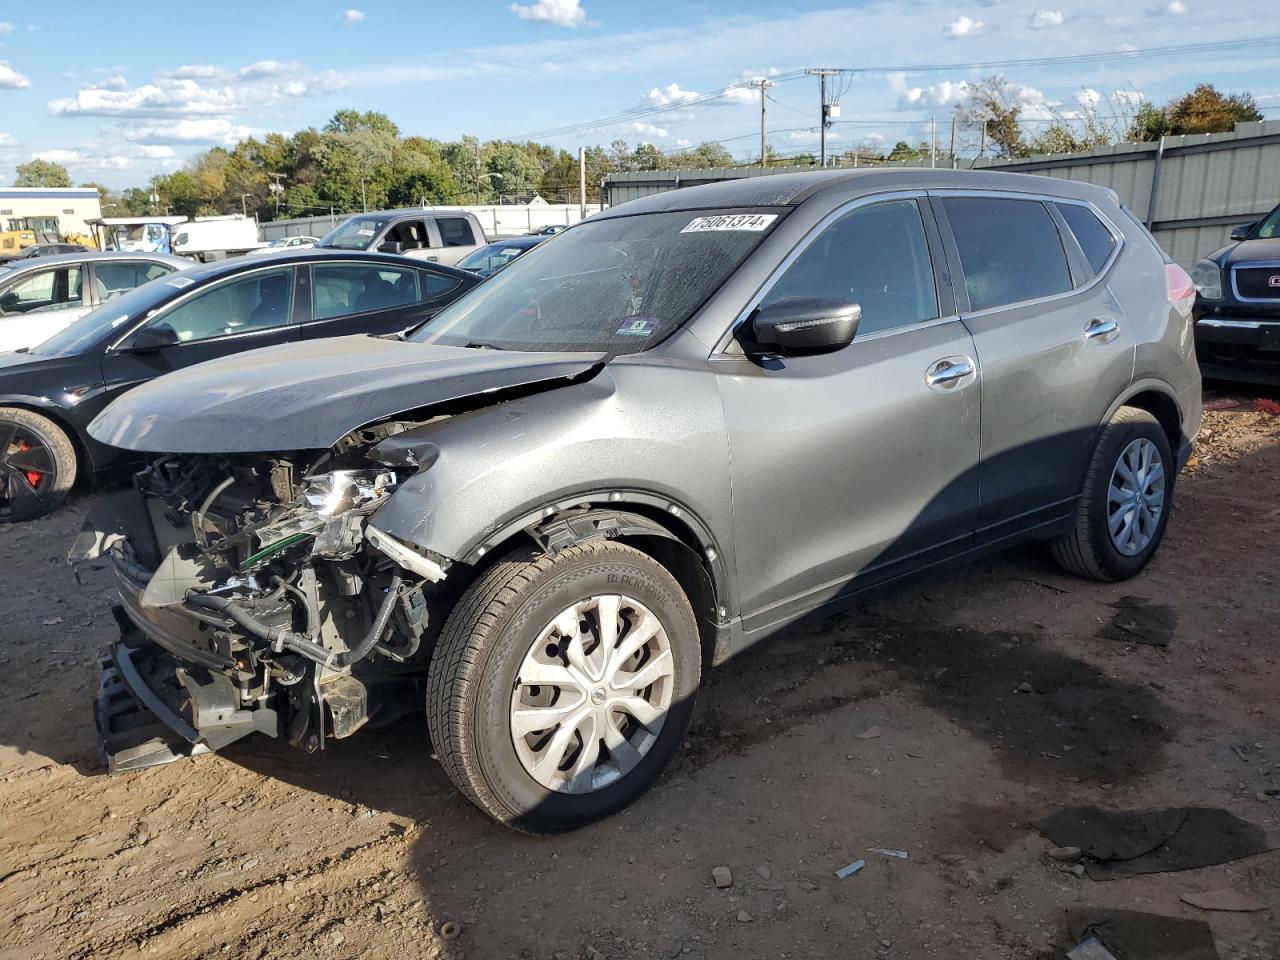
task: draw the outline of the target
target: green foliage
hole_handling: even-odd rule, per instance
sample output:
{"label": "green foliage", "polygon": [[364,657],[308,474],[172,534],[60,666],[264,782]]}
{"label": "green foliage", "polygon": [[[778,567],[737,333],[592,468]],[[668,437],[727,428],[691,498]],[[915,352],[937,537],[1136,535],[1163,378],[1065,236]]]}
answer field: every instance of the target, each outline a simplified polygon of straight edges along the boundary
{"label": "green foliage", "polygon": [[73,184],[66,168],[56,162],[34,159],[29,162],[17,165],[15,170],[16,176],[14,185],[18,187],[69,187]]}

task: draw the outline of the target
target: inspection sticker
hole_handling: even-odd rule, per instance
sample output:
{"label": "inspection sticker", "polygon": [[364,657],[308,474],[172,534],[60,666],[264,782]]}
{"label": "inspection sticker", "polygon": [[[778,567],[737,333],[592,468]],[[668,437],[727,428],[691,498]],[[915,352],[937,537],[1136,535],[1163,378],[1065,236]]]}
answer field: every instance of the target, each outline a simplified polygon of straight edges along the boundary
{"label": "inspection sticker", "polygon": [[195,281],[187,277],[173,277],[166,281],[168,285],[178,288],[182,288],[193,284]]}
{"label": "inspection sticker", "polygon": [[700,217],[693,220],[681,230],[681,233],[720,231],[743,231],[762,232],[777,218],[776,214],[735,214]]}
{"label": "inspection sticker", "polygon": [[645,316],[632,316],[622,320],[621,325],[616,332],[617,335],[634,336],[650,336],[657,327],[657,318]]}

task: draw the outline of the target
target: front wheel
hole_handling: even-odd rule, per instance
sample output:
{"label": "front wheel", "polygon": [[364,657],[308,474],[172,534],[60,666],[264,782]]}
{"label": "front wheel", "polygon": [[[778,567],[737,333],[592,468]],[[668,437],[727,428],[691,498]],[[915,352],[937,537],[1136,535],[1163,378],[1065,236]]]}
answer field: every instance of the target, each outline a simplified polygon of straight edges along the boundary
{"label": "front wheel", "polygon": [[445,623],[429,669],[427,695],[428,723],[436,752],[453,782],[471,801],[500,822],[532,833],[568,830],[608,814],[632,801],[656,780],[680,744],[691,720],[701,663],[698,627],[688,600],[671,573],[645,553],[617,542],[595,542],[568,548],[551,557],[528,551],[500,561],[465,592]]}
{"label": "front wheel", "polygon": [[61,503],[74,484],[77,464],[75,450],[67,434],[48,418],[22,408],[0,407],[0,524],[29,520],[52,511]]}
{"label": "front wheel", "polygon": [[1056,559],[1067,572],[1094,580],[1112,582],[1130,578],[1142,570],[1154,554],[1162,540],[1170,512],[1176,466],[1166,434],[1157,420],[1149,412],[1125,406],[1106,424],[1099,437],[1076,509],[1073,529],[1051,545]]}

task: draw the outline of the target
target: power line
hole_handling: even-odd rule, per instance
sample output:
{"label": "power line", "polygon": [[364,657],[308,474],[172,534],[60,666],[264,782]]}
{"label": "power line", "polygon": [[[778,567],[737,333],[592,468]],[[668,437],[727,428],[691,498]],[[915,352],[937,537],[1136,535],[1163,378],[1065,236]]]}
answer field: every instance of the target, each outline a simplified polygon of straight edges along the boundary
{"label": "power line", "polygon": [[[846,92],[853,76],[874,74],[931,72],[1063,65],[1082,63],[1130,60],[1268,46],[1280,43],[1280,36],[1175,45],[1123,51],[1111,51],[1046,57],[960,62],[830,68],[840,75],[841,93]],[[514,138],[519,141],[555,137],[659,115],[721,100],[749,84],[745,81],[732,83],[721,89],[659,105],[635,107],[607,117],[537,131]],[[793,70],[772,76],[769,82],[780,83],[803,78],[805,70]],[[795,108],[773,101],[790,109]]]}

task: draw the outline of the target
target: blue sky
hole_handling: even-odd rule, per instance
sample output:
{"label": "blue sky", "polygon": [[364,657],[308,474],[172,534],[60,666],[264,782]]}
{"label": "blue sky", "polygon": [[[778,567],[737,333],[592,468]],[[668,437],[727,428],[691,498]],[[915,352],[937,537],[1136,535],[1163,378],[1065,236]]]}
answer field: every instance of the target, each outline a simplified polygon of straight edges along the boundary
{"label": "blue sky", "polygon": [[[196,152],[257,132],[320,126],[339,107],[385,111],[408,133],[437,137],[520,138],[553,128],[576,127],[544,140],[573,150],[581,143],[652,141],[665,149],[715,139],[745,159],[758,150],[759,99],[743,80],[819,66],[882,68],[1111,52],[1280,34],[1262,21],[1263,0],[1149,0],[1130,4],[1113,0],[918,0],[913,3],[728,0],[685,3],[576,0],[383,2],[379,0],[133,5],[69,1],[54,6],[0,1],[0,183],[12,183],[14,164],[38,156],[63,162],[78,181],[93,179],[115,187],[142,184],[154,173],[175,169]],[[1001,70],[1017,87],[1029,119],[1076,114],[1091,103],[1102,117],[1121,115],[1138,94],[1160,103],[1201,80],[1254,94],[1269,116],[1280,118],[1280,44],[1239,50]],[[987,68],[857,74],[841,83],[841,120],[830,133],[832,148],[927,137],[929,116],[937,116],[941,139],[966,82],[994,71]],[[817,80],[781,79],[769,92],[770,142],[783,154],[809,149],[816,140]],[[663,112],[592,125],[594,121],[653,106]],[[695,96],[734,87],[718,99],[689,103]]]}

